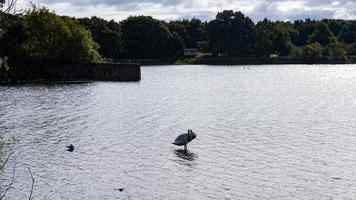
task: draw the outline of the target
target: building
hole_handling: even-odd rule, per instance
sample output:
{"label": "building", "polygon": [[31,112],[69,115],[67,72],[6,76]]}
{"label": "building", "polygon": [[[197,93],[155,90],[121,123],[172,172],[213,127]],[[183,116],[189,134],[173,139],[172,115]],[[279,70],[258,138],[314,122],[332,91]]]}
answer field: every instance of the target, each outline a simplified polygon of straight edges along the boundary
{"label": "building", "polygon": [[270,58],[278,58],[279,56],[279,54],[270,54]]}
{"label": "building", "polygon": [[183,53],[184,57],[196,57],[198,54],[198,49],[194,48],[188,48],[184,49],[184,55]]}

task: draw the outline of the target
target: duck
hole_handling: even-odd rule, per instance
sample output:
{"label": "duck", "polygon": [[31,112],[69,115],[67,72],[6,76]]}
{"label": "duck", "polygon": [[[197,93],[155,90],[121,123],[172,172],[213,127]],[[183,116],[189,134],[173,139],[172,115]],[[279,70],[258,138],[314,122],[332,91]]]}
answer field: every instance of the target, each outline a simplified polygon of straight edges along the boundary
{"label": "duck", "polygon": [[74,151],[74,147],[73,144],[68,145],[70,146],[65,146],[67,147],[67,151],[73,152]]}
{"label": "duck", "polygon": [[197,137],[197,135],[190,129],[188,129],[188,133],[185,133],[178,136],[172,144],[179,146],[183,146],[184,144],[184,151],[187,151],[187,144]]}

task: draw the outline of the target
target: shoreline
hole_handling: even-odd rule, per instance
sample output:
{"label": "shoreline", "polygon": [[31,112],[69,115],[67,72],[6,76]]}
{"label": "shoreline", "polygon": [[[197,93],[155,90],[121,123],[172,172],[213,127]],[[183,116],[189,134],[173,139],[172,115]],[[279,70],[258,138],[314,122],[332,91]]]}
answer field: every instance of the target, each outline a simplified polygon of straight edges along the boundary
{"label": "shoreline", "polygon": [[161,66],[170,66],[168,65],[177,66],[191,65],[194,66],[242,66],[240,67],[247,66],[269,66],[290,65],[300,65],[298,66],[304,65],[308,65],[312,66],[317,65],[321,66],[324,65],[331,65],[335,66],[340,65],[356,65],[356,63],[284,63],[286,64],[280,63],[273,63],[255,64],[208,64],[192,63],[194,64],[188,63],[172,63],[170,64],[164,63],[160,64],[153,64],[155,65],[147,64],[141,64],[141,67]]}
{"label": "shoreline", "polygon": [[62,84],[82,84],[93,83],[96,81],[84,80],[81,81],[77,80],[69,80],[53,81],[49,80],[27,80],[23,81],[0,81],[0,86],[13,85],[24,85],[28,84],[35,85],[35,84],[42,85]]}
{"label": "shoreline", "polygon": [[42,84],[61,83],[84,83],[98,81],[129,82],[137,81],[141,81],[141,69],[139,64],[131,63],[124,64],[122,63],[89,63],[56,61],[34,60],[27,61],[10,64],[10,69],[2,74],[0,73],[0,85],[9,84],[34,84],[38,83]]}
{"label": "shoreline", "polygon": [[306,61],[288,56],[287,57],[269,58],[263,58],[251,57],[247,58],[233,57],[206,57],[188,58],[173,60],[163,60],[143,59],[133,60],[143,66],[162,65],[324,65],[322,64],[328,65],[351,64],[356,64],[356,57],[349,57],[348,60],[342,61],[341,60],[337,61],[333,61],[330,58],[326,57],[314,60],[310,60]]}
{"label": "shoreline", "polygon": [[[13,75],[0,77],[0,86],[13,85],[17,85],[36,84],[41,85],[64,84],[80,84],[93,83],[98,81],[121,82],[138,82],[141,78],[141,72],[140,67],[161,66],[175,66],[194,65],[217,66],[234,66],[238,67],[249,66],[261,66],[288,65],[331,66],[335,66],[342,65],[351,66],[356,64],[356,62],[343,63],[327,62],[292,62],[292,60],[282,59],[271,59],[267,62],[253,58],[244,59],[238,58],[229,58],[219,59],[213,58],[204,60],[197,58],[193,59],[187,59],[170,62],[155,60],[149,60],[150,62],[145,62],[145,60],[135,60],[141,63],[138,64],[132,63],[104,63],[100,64],[90,63],[60,62],[37,62],[31,61],[21,66],[29,67],[25,70],[18,69],[11,72]],[[32,76],[35,74],[39,74],[41,76]],[[12,76],[16,78],[11,78]]]}

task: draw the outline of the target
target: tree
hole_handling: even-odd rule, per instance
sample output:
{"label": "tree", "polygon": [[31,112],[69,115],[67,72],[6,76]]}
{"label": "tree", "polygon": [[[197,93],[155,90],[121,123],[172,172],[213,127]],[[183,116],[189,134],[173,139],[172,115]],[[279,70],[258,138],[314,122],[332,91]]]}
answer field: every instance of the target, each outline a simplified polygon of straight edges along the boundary
{"label": "tree", "polygon": [[265,19],[262,21],[257,23],[256,28],[257,42],[256,40],[255,49],[256,55],[260,57],[269,57],[273,52],[273,39],[274,41],[273,29],[274,23],[268,20],[269,19]]}
{"label": "tree", "polygon": [[8,63],[12,60],[17,60],[21,59],[23,50],[22,44],[26,37],[25,36],[23,27],[23,23],[19,15],[12,15],[5,13],[0,12],[0,76],[2,80],[8,80],[8,74],[12,66]]}
{"label": "tree", "polygon": [[180,56],[183,47],[183,43],[181,39],[178,34],[172,34],[165,23],[147,16],[139,16],[135,17],[130,17],[125,20],[121,23],[122,27],[122,53],[125,58],[153,59],[161,59],[174,58]]}
{"label": "tree", "polygon": [[1,11],[8,14],[11,13],[15,14],[19,12],[23,12],[20,10],[21,11],[16,10],[16,8],[17,0],[0,0],[0,7]]}
{"label": "tree", "polygon": [[326,54],[332,62],[340,63],[344,63],[349,61],[347,54],[348,54],[346,48],[344,44],[339,42],[333,42],[335,43],[328,44],[325,48]]}
{"label": "tree", "polygon": [[343,25],[339,33],[339,39],[344,42],[350,44],[356,42],[356,22],[353,23],[349,22]]}
{"label": "tree", "polygon": [[[214,20],[203,22],[198,19],[172,21],[168,23],[148,16],[142,16],[130,17],[117,24],[114,20],[109,21],[96,17],[76,19],[57,15],[45,9],[35,9],[22,15],[0,12],[0,70],[8,69],[8,62],[22,58],[39,59],[50,59],[76,61],[97,62],[102,60],[101,55],[109,59],[131,58],[136,59],[152,59],[173,60],[183,55],[183,48],[196,48],[204,52],[211,52],[215,56],[252,57],[268,58],[270,54],[276,53],[282,56],[291,56],[295,58],[304,58],[308,60],[334,59],[345,61],[345,51],[348,56],[355,55],[356,31],[356,20],[342,20],[326,19],[319,21],[307,19],[293,22],[284,22],[280,21],[272,22],[267,19],[259,22],[255,25],[253,21],[242,13],[226,10],[217,14]],[[16,4],[16,0],[0,0],[0,7],[3,12],[10,1]]]}
{"label": "tree", "polygon": [[328,19],[321,20],[327,24],[331,32],[336,36],[338,36],[342,28],[343,24],[343,21],[345,20],[329,19]]}
{"label": "tree", "polygon": [[325,22],[317,22],[314,26],[314,31],[312,35],[311,35],[309,39],[309,43],[312,43],[317,42],[324,46],[326,45],[337,41],[337,39],[334,35],[330,30]]}
{"label": "tree", "polygon": [[187,48],[198,48],[198,43],[201,42],[205,39],[206,39],[205,24],[201,22],[201,20],[194,18],[190,20],[174,21],[168,22],[168,26],[171,31],[174,32],[178,33],[180,37],[184,40],[184,47]]}
{"label": "tree", "polygon": [[120,52],[121,28],[120,24],[112,20],[108,21],[101,18],[96,17],[92,17],[90,18],[81,18],[77,20],[86,28],[86,29],[90,31],[95,42],[97,42],[100,46],[99,50],[98,50],[100,54],[107,58],[115,59],[119,57],[120,56]]}
{"label": "tree", "polygon": [[305,19],[307,20],[296,20],[293,25],[294,28],[297,32],[298,30],[298,37],[295,38],[291,38],[293,39],[292,43],[298,46],[302,46],[307,44],[309,40],[310,35],[312,35],[313,34],[315,21],[310,19]]}
{"label": "tree", "polygon": [[187,33],[189,36],[187,40],[186,42],[185,40],[185,46],[188,48],[197,48],[198,46],[198,42],[202,41],[204,37],[204,27],[203,23],[198,19],[194,18],[190,20],[191,21],[185,20],[185,25]]}
{"label": "tree", "polygon": [[24,26],[24,31],[28,39],[24,42],[23,46],[25,54],[28,58],[72,61],[93,62],[98,62],[102,61],[101,55],[98,52],[99,45],[94,42],[89,31],[88,31],[75,20],[67,17],[61,17],[51,12],[44,8],[38,9],[35,8],[34,10],[27,12],[23,20]]}
{"label": "tree", "polygon": [[230,56],[249,57],[254,55],[254,47],[256,36],[255,25],[251,19],[240,12],[234,12],[231,10],[227,10],[218,13],[215,19],[209,22],[208,27],[209,48],[211,49],[214,54],[222,54],[226,56]]}
{"label": "tree", "polygon": [[354,44],[353,42],[350,46],[349,44],[348,50],[348,54],[351,55],[355,56],[356,54],[356,41]]}
{"label": "tree", "polygon": [[1,27],[3,27],[3,31],[1,36],[0,37],[0,56],[6,56],[14,59],[18,59],[23,56],[23,47],[22,45],[27,39],[24,29],[24,25],[22,20],[19,16],[15,15],[4,14],[4,19],[6,19],[6,23]]}
{"label": "tree", "polygon": [[297,37],[298,33],[291,25],[290,23],[280,22],[276,22],[273,28],[273,49],[274,51],[279,53],[280,56],[286,56],[290,55],[294,45],[293,45],[291,41],[293,37]]}
{"label": "tree", "polygon": [[302,48],[302,56],[305,61],[317,61],[322,59],[323,55],[323,47],[320,43],[316,42],[312,43],[311,43]]}

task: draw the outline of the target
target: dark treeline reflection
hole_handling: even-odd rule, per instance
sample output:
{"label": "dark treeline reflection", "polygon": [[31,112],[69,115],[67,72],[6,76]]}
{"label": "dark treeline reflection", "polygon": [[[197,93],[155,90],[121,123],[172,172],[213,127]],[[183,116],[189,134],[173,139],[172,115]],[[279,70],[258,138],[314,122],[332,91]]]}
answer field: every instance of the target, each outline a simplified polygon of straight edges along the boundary
{"label": "dark treeline reflection", "polygon": [[151,59],[175,61],[183,57],[183,48],[193,48],[210,57],[224,57],[257,58],[261,59],[273,57],[286,57],[301,61],[310,62],[321,60],[344,63],[355,61],[356,49],[356,21],[331,19],[317,20],[306,19],[289,22],[264,20],[256,23],[242,13],[229,10],[219,12],[213,20],[205,22],[198,19],[171,21],[167,22],[155,19],[149,16],[132,16],[119,22],[105,20],[97,17],[75,19],[70,17],[56,15],[45,8],[34,8],[20,15],[15,15],[1,12],[0,19],[0,64],[2,71],[6,68],[4,63],[21,58],[98,62],[128,59]]}

